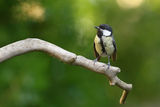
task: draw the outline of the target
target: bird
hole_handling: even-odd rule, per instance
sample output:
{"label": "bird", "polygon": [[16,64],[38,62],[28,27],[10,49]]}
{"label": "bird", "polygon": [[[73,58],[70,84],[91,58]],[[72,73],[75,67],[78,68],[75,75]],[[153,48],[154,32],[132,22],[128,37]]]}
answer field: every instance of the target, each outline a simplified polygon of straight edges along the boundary
{"label": "bird", "polygon": [[117,49],[115,41],[113,34],[113,32],[112,27],[107,24],[100,24],[99,26],[95,26],[96,30],[97,28],[97,33],[94,40],[94,52],[96,59],[93,61],[95,62],[99,61],[101,57],[108,57],[108,68],[110,68],[110,60],[112,57],[112,61],[116,61],[117,55]]}

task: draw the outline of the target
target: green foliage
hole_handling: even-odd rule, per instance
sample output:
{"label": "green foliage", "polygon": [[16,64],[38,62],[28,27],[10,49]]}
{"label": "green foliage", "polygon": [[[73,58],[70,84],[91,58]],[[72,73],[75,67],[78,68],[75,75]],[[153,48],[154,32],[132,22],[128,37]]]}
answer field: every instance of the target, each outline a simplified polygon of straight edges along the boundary
{"label": "green foliage", "polygon": [[[159,81],[160,83],[159,75],[160,51],[159,47],[160,43],[160,31],[159,33],[160,17],[159,9],[160,3],[158,0],[145,0],[138,6],[130,8],[120,4],[116,1],[124,2],[124,0],[48,0],[1,0],[0,3],[0,45],[1,47],[8,44],[22,39],[34,37],[35,38],[39,38],[48,41],[77,54],[81,55],[94,60],[93,49],[93,42],[96,31],[93,26],[105,23],[111,25],[113,28],[118,50],[118,61],[111,64],[120,67],[122,71],[118,76],[123,80],[129,83],[133,83],[133,90],[129,95],[125,107],[134,107],[138,106],[142,107],[160,105],[158,98],[160,97],[159,91],[160,89]],[[19,56],[18,56],[1,63],[0,66],[0,106],[15,107],[19,106],[22,107],[34,106],[57,107],[102,107],[106,106],[113,107],[119,107],[118,101],[121,94],[121,90],[115,87],[110,87],[105,77],[82,68],[65,64],[54,58],[53,58],[46,54],[39,52],[34,52]],[[101,61],[106,63],[107,59],[102,57]],[[132,4],[136,2],[136,0],[132,0]]]}

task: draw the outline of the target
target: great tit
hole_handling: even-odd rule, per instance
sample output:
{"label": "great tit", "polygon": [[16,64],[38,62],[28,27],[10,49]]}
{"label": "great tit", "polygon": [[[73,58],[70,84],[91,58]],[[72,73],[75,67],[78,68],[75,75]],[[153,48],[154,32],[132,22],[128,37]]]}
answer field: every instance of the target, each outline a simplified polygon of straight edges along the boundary
{"label": "great tit", "polygon": [[95,26],[96,30],[97,28],[97,33],[94,40],[94,51],[96,58],[94,61],[95,62],[100,60],[100,57],[108,57],[108,69],[110,66],[110,59],[112,56],[112,60],[115,61],[116,61],[116,57],[117,57],[116,55],[117,49],[115,41],[113,36],[113,32],[111,27],[109,25],[105,24],[102,24],[98,26]]}

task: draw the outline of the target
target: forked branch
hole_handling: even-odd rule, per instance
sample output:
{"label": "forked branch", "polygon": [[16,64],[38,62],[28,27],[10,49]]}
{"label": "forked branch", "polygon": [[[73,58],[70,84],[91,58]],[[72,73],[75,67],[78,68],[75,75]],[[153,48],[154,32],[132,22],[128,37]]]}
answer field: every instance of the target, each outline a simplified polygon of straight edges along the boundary
{"label": "forked branch", "polygon": [[38,39],[34,38],[30,38],[28,39],[22,40],[8,45],[1,48],[0,49],[0,62],[2,62],[12,57],[22,54],[32,51],[42,51],[48,53],[52,56],[53,56],[62,61],[73,65],[77,65],[85,68],[95,72],[103,74],[109,79],[110,83],[110,85],[115,85],[124,90],[121,97],[120,102],[120,104],[124,104],[126,99],[129,92],[132,88],[132,84],[128,84],[124,82],[117,77],[117,73],[119,73],[121,68],[110,66],[109,70],[108,67],[106,64],[99,62],[94,63],[93,61],[84,57],[65,50],[55,45],[45,41]]}

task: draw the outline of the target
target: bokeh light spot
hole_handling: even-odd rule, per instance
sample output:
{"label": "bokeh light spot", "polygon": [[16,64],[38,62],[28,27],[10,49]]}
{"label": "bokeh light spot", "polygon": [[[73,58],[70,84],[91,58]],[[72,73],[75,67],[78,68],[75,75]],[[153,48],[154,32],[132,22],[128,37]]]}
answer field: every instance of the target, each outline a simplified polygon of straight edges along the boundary
{"label": "bokeh light spot", "polygon": [[143,0],[117,0],[117,4],[122,8],[127,9],[133,8],[137,8],[145,1]]}
{"label": "bokeh light spot", "polygon": [[23,3],[19,3],[21,4],[17,6],[15,10],[16,10],[18,20],[19,19],[24,19],[22,20],[26,19],[24,20],[29,19],[36,21],[43,21],[44,20],[44,16],[45,10],[40,4],[39,2],[21,2]]}

